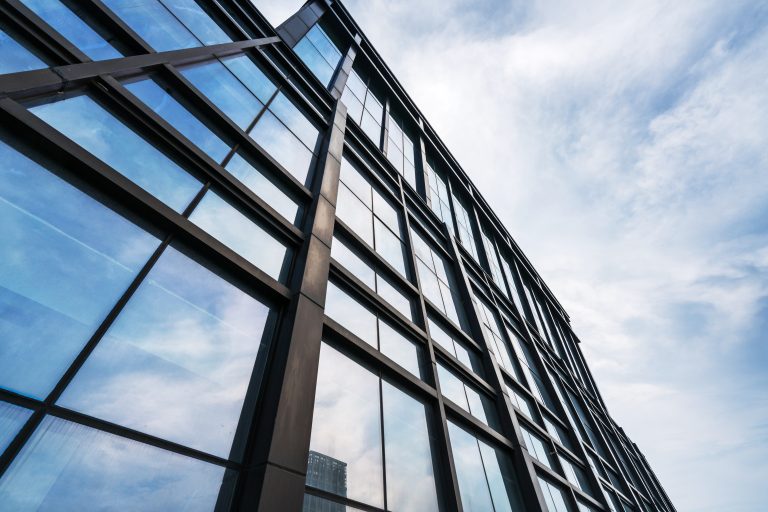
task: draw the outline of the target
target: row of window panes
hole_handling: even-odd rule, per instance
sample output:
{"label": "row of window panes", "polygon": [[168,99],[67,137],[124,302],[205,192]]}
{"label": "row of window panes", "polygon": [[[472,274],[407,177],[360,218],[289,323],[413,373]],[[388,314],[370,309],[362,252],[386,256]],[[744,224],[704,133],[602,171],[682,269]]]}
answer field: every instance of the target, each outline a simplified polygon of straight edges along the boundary
{"label": "row of window panes", "polygon": [[429,184],[429,188],[427,192],[429,196],[431,208],[438,218],[444,222],[450,233],[454,232],[452,216],[450,206],[450,197],[446,181],[440,173],[436,169],[433,163],[428,159],[425,166],[425,170],[426,178]]}
{"label": "row of window panes", "polygon": [[400,217],[397,210],[392,204],[346,157],[342,157],[339,192],[337,202],[336,216],[341,220],[403,276],[407,278],[406,251],[402,236]]}
{"label": "row of window panes", "polygon": [[412,302],[388,279],[374,270],[357,251],[351,249],[349,245],[336,236],[332,245],[331,256],[377,294],[409,320],[413,320]]}
{"label": "row of window panes", "polygon": [[483,377],[484,373],[480,356],[475,349],[466,347],[466,344],[458,340],[456,336],[452,335],[437,322],[430,318],[428,318],[429,333],[432,340],[444,349],[477,375]]}
{"label": "row of window panes", "polygon": [[383,104],[369,88],[355,70],[351,70],[346,83],[341,99],[347,107],[348,117],[352,119],[360,126],[376,147],[380,147],[384,107],[383,109]]}
{"label": "row of window panes", "polygon": [[372,372],[360,366],[324,342],[321,348],[306,485],[382,509],[391,510],[422,512],[439,510],[427,410],[425,405]]}
{"label": "row of window panes", "polygon": [[337,47],[319,24],[315,24],[303,38],[295,45],[294,50],[299,57],[319,80],[327,87],[330,85],[335,71],[342,57],[341,53]]}
{"label": "row of window panes", "polygon": [[326,297],[325,313],[356,336],[381,352],[417,377],[423,378],[421,367],[421,349],[417,344],[410,340],[345,291],[329,281]]}
{"label": "row of window panes", "polygon": [[458,326],[463,329],[467,329],[467,323],[460,296],[459,296],[453,272],[448,262],[439,252],[432,248],[416,230],[411,229],[411,238],[416,258],[416,267],[422,292],[427,299]]}
{"label": "row of window panes", "polygon": [[459,241],[466,250],[471,254],[475,261],[479,261],[477,252],[475,235],[471,218],[469,213],[462,202],[460,202],[455,194],[453,196],[453,203],[459,234]]}
{"label": "row of window panes", "polygon": [[438,360],[437,365],[437,372],[440,383],[442,394],[456,404],[493,429],[500,430],[500,425],[495,403],[493,399],[485,394],[479,391],[472,385],[466,382]]}
{"label": "row of window panes", "polygon": [[416,188],[415,147],[412,140],[406,132],[398,119],[393,117],[390,112],[389,117],[388,131],[387,158],[393,165],[399,174],[401,174],[414,189]]}

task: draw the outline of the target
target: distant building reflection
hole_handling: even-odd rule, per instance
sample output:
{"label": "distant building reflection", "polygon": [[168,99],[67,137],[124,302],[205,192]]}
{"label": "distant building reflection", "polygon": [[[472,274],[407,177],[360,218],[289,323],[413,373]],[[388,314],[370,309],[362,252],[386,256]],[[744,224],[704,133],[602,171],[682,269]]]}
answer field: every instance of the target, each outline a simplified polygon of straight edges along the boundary
{"label": "distant building reflection", "polygon": [[[347,497],[347,463],[321,453],[310,450],[308,459],[307,480],[307,485],[320,489],[341,497]],[[303,508],[304,512],[345,512],[346,506],[342,504],[333,502],[311,495],[306,495]]]}

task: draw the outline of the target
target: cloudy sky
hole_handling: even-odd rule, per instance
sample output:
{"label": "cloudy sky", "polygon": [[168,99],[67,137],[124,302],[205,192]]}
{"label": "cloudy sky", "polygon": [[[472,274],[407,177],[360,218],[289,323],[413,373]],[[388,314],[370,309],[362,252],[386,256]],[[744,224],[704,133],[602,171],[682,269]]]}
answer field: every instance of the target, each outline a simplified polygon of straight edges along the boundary
{"label": "cloudy sky", "polygon": [[[768,183],[768,1],[764,0],[580,0],[347,0],[345,4],[566,308],[612,414],[646,454],[679,511],[768,511]],[[284,20],[301,2],[254,0],[275,25]]]}

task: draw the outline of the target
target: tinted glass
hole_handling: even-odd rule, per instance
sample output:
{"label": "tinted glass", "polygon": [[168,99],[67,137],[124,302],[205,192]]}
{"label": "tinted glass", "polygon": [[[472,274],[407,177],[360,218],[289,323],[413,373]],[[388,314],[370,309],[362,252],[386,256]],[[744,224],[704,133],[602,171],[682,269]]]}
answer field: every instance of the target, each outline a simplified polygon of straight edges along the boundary
{"label": "tinted glass", "polygon": [[102,0],[106,5],[124,22],[157,51],[164,51],[201,46],[199,41],[182,23],[157,0],[135,0],[128,2],[121,0]]}
{"label": "tinted glass", "polygon": [[125,85],[128,90],[139,98],[156,113],[218,163],[222,162],[229,151],[229,146],[210,130],[207,126],[188,110],[167,91],[153,80],[143,80]]}
{"label": "tinted glass", "polygon": [[265,105],[277,89],[274,84],[256,64],[251,59],[244,55],[225,58],[220,61]]}
{"label": "tinted glass", "polygon": [[403,367],[417,377],[421,377],[419,362],[419,354],[420,350],[416,344],[409,340],[382,320],[379,320],[379,331],[380,351]]}
{"label": "tinted glass", "polygon": [[3,56],[0,60],[0,74],[25,71],[44,68],[48,67],[47,64],[15,40],[8,34],[0,28],[0,52]]}
{"label": "tinted glass", "polygon": [[382,382],[382,389],[386,470],[387,509],[408,512],[424,512],[437,511],[438,507],[431,452],[431,441],[427,426],[425,406],[405,393],[386,382]]}
{"label": "tinted glass", "polygon": [[0,401],[0,456],[32,414],[31,410],[2,401]]}
{"label": "tinted glass", "polygon": [[108,112],[89,96],[82,95],[56,102],[38,106],[30,109],[36,115],[131,180],[177,211],[182,211],[200,189],[200,182],[187,173],[174,162]]}
{"label": "tinted glass", "polygon": [[275,279],[280,279],[282,271],[288,260],[286,247],[257,225],[250,218],[212,191],[208,191],[190,216],[189,219],[223,243]]}
{"label": "tinted glass", "polygon": [[543,464],[551,469],[552,465],[549,452],[549,448],[545,444],[543,440],[523,427],[521,430],[525,444],[528,449],[529,453]]}
{"label": "tinted glass", "polygon": [[86,23],[59,0],[22,0],[23,3],[93,60],[109,59],[122,57],[121,53],[116,50]]}
{"label": "tinted glass", "polygon": [[281,122],[275,116],[272,112],[266,111],[250,133],[251,137],[281,165],[301,183],[306,183],[313,156],[312,152]]}
{"label": "tinted glass", "polygon": [[116,423],[223,457],[228,457],[250,379],[256,363],[258,376],[267,345],[261,341],[269,309],[247,294],[175,249],[168,248],[85,363],[59,401],[61,405]]}
{"label": "tinted glass", "polygon": [[490,491],[496,512],[525,512],[516,477],[509,457],[501,451],[479,441],[480,449]]}
{"label": "tinted glass", "polygon": [[54,417],[48,416],[42,422],[0,481],[0,501],[3,510],[14,511],[112,510],[161,511],[177,510],[206,512],[214,509],[221,485],[229,487],[231,483],[224,475],[224,468],[200,461]]}
{"label": "tinted glass", "polygon": [[217,25],[195,0],[162,0],[163,2],[176,17],[205,45],[210,45],[231,42],[231,38],[225,34],[223,30]]}
{"label": "tinted glass", "polygon": [[265,201],[281,215],[291,222],[295,222],[298,211],[298,206],[294,200],[289,197],[279,188],[266,177],[260,166],[255,165],[245,158],[239,153],[235,153],[228,162],[225,167],[230,173]]}
{"label": "tinted glass", "polygon": [[264,105],[219,61],[213,61],[200,65],[181,70],[182,75],[186,78],[215,105],[236,124],[245,131]]}
{"label": "tinted glass", "polygon": [[476,438],[462,429],[449,422],[448,426],[451,444],[463,509],[467,512],[488,512],[494,510],[489,491]]}
{"label": "tinted glass", "polygon": [[376,336],[377,328],[377,321],[374,314],[334,284],[329,282],[326,297],[325,314],[338,322],[354,334],[377,349],[378,347]]}
{"label": "tinted glass", "polygon": [[321,348],[310,447],[318,455],[310,456],[307,484],[380,508],[384,506],[383,485],[383,463],[381,437],[381,421],[379,395],[379,378],[324,343]]}
{"label": "tinted glass", "polygon": [[340,263],[356,277],[374,291],[376,287],[376,276],[375,272],[357,253],[352,250],[340,239],[334,238],[331,249],[331,256]]}
{"label": "tinted glass", "polygon": [[158,240],[4,143],[0,143],[0,240],[0,385],[5,388],[40,399],[47,395],[126,289],[159,244]]}
{"label": "tinted glass", "polygon": [[334,70],[313,45],[305,36],[293,49],[299,57],[307,66],[310,70],[318,79],[322,83],[327,86],[329,85],[333,76]]}

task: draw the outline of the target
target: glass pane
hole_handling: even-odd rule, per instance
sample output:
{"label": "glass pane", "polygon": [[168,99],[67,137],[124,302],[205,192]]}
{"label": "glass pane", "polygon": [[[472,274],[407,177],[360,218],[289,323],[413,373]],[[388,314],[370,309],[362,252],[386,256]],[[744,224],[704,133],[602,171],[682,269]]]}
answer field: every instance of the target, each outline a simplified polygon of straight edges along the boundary
{"label": "glass pane", "polygon": [[339,188],[337,203],[336,216],[340,219],[356,234],[370,246],[374,247],[373,230],[373,216],[371,212],[347,187],[342,184]]}
{"label": "glass pane", "polygon": [[214,22],[195,0],[162,0],[164,3],[183,24],[205,45],[210,45],[231,42],[231,38]]}
{"label": "glass pane", "polygon": [[483,465],[476,438],[451,422],[448,422],[448,426],[450,439],[463,510],[467,512],[488,512],[494,510],[485,475]]}
{"label": "glass pane", "polygon": [[399,236],[400,232],[400,222],[396,208],[380,194],[374,190],[373,193],[373,210],[377,217],[381,219],[383,223]]}
{"label": "glass pane", "polygon": [[275,239],[251,219],[212,191],[208,191],[188,219],[275,279],[280,279],[282,271],[288,261],[286,247]]}
{"label": "glass pane", "polygon": [[21,0],[25,5],[92,59],[97,60],[116,58],[122,57],[121,53],[116,50],[85,22],[59,0]]}
{"label": "glass pane", "polygon": [[341,53],[336,46],[330,39],[324,30],[317,24],[315,24],[306,36],[312,43],[324,58],[332,67],[336,66],[341,58]]}
{"label": "glass pane", "polygon": [[[305,494],[303,505],[302,512],[362,512],[362,510],[355,508],[333,501],[309,494]],[[313,453],[309,455],[312,457]]]}
{"label": "glass pane", "polygon": [[341,163],[340,178],[343,183],[365,204],[368,209],[372,209],[373,205],[372,200],[372,188],[369,182],[357,168],[350,161],[343,157]]}
{"label": "glass pane", "polygon": [[419,347],[383,321],[379,320],[379,333],[380,351],[385,355],[416,376],[422,378],[419,365]]}
{"label": "glass pane", "polygon": [[136,82],[124,84],[126,88],[143,102],[153,111],[166,121],[216,162],[221,163],[229,151],[229,146],[216,135],[199,119],[173,97],[171,93],[153,80],[148,79]]}
{"label": "glass pane", "polygon": [[229,172],[257,195],[264,200],[280,214],[291,222],[295,222],[297,217],[298,209],[298,205],[279,188],[265,177],[265,174],[260,167],[253,164],[239,153],[235,153],[225,167]]}
{"label": "glass pane", "polygon": [[379,396],[379,378],[327,345],[322,344],[313,419],[307,480],[307,484],[339,495],[382,508],[384,504],[383,489],[383,465],[381,435],[381,420]]}
{"label": "glass pane", "polygon": [[240,55],[240,56],[225,58],[220,61],[265,105],[277,89],[275,85],[253,61],[247,55]]}
{"label": "glass pane", "polygon": [[375,348],[379,348],[376,337],[376,318],[374,314],[332,283],[329,282],[326,297],[325,314],[332,318],[355,335]]}
{"label": "glass pane", "polygon": [[133,0],[129,2],[122,0],[103,0],[104,4],[108,7],[124,22],[157,51],[164,51],[201,46],[197,38],[172,14],[157,0]]}
{"label": "glass pane", "polygon": [[366,109],[363,113],[361,123],[361,127],[366,135],[369,137],[376,147],[380,146],[381,127],[378,123],[370,114]]}
{"label": "glass pane", "polygon": [[0,54],[2,54],[2,59],[0,59],[0,74],[2,74],[39,69],[48,67],[48,65],[35,55],[15,40],[8,34],[0,28]]}
{"label": "glass pane", "polygon": [[255,362],[259,376],[267,347],[262,339],[269,309],[249,295],[171,247],[166,250],[59,400],[60,405],[119,424],[223,457],[228,457]]}
{"label": "glass pane", "polygon": [[561,490],[540,477],[539,476],[538,480],[545,498],[549,512],[569,512],[566,502]]}
{"label": "glass pane", "polygon": [[178,165],[117,119],[89,96],[81,95],[64,100],[34,107],[29,110],[94,155],[177,211],[182,211],[201,188],[201,183],[182,169]]}
{"label": "glass pane", "polygon": [[334,70],[323,57],[308,39],[305,37],[294,47],[294,51],[321,83],[326,86],[330,85],[331,80],[333,76]]}
{"label": "glass pane", "polygon": [[295,105],[281,92],[277,95],[269,106],[270,111],[296,135],[310,150],[314,151],[319,135],[319,131]]}
{"label": "glass pane", "polygon": [[479,441],[480,449],[490,491],[496,512],[521,512],[525,511],[517,482],[510,458],[501,451]]}
{"label": "glass pane", "polygon": [[431,442],[426,419],[426,410],[424,404],[418,401],[386,382],[382,382],[382,391],[384,427],[384,437],[386,468],[387,509],[405,512],[422,512],[439,511],[438,506],[431,452]]}
{"label": "glass pane", "polygon": [[334,238],[331,249],[331,256],[340,263],[355,276],[368,286],[371,290],[375,290],[375,271],[344,243],[339,238]]}
{"label": "glass pane", "polygon": [[376,251],[402,275],[406,277],[405,253],[405,249],[404,245],[397,236],[393,233],[376,217],[374,221]]}
{"label": "glass pane", "polygon": [[267,111],[261,117],[254,128],[250,133],[251,137],[281,165],[301,183],[305,185],[313,156],[312,152],[277,119],[271,112]]}
{"label": "glass pane", "polygon": [[0,141],[0,240],[0,386],[41,400],[47,395],[161,242],[157,239]]}
{"label": "glass pane", "polygon": [[200,461],[54,417],[47,415],[0,481],[0,501],[5,509],[18,512],[33,511],[91,510],[97,507],[101,510],[126,510],[159,511],[175,510],[208,512],[214,509],[220,489],[231,486],[230,478],[225,477],[225,468]]}
{"label": "glass pane", "polygon": [[354,122],[360,124],[360,120],[363,112],[363,105],[353,93],[351,93],[349,88],[345,88],[341,100],[347,107],[347,114],[350,119],[354,120]]}
{"label": "glass pane", "polygon": [[21,429],[32,414],[31,410],[2,401],[0,401],[0,455],[1,455]]}
{"label": "glass pane", "polygon": [[441,391],[444,396],[462,408],[469,412],[469,408],[466,397],[463,383],[450,371],[440,363],[438,363],[437,370]]}
{"label": "glass pane", "polygon": [[406,296],[381,275],[377,275],[377,293],[387,302],[403,315],[407,318],[412,320],[413,310],[412,312],[411,302]]}
{"label": "glass pane", "polygon": [[182,75],[188,80],[216,106],[236,124],[244,130],[248,128],[264,105],[219,61],[213,61],[202,65],[186,68],[181,70]]}
{"label": "glass pane", "polygon": [[365,97],[367,87],[355,70],[352,70],[349,75],[346,85],[346,88],[350,89],[356,96],[356,97],[362,101]]}
{"label": "glass pane", "polygon": [[552,470],[552,467],[549,448],[545,444],[543,440],[523,427],[521,431],[526,446],[530,454],[540,462]]}

